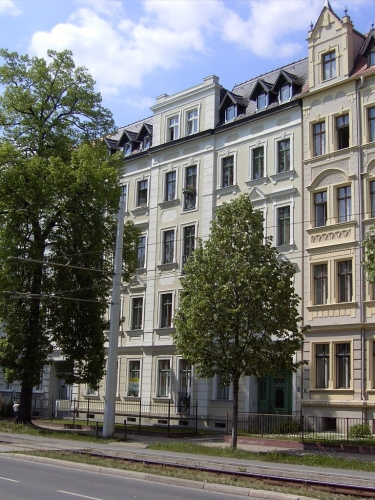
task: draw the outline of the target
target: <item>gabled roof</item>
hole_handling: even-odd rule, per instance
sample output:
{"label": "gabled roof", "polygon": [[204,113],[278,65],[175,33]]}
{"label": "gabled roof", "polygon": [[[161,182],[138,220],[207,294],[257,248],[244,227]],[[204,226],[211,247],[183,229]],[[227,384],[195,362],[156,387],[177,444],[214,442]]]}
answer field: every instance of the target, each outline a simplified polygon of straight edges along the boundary
{"label": "gabled roof", "polygon": [[323,8],[314,26],[312,27],[311,31],[312,33],[319,24],[322,16],[325,11],[329,11],[336,19],[341,25],[342,21],[340,17],[334,12],[328,0],[325,0],[325,3]]}
{"label": "gabled roof", "polygon": [[370,32],[368,33],[366,38],[361,48],[360,53],[362,55],[366,56],[373,43],[375,43],[375,29],[372,28]]}
{"label": "gabled roof", "polygon": [[144,122],[138,134],[137,135],[136,140],[140,140],[146,136],[152,136],[153,127],[150,123]]}
{"label": "gabled roof", "polygon": [[248,105],[248,98],[247,100],[245,96],[237,95],[229,91],[226,91],[219,107],[219,110],[226,106],[228,101],[229,100],[232,104],[237,105],[239,105],[245,107]]}
{"label": "gabled roof", "polygon": [[375,71],[375,66],[368,66],[368,62],[367,58],[368,52],[372,45],[372,43],[375,43],[375,30],[373,29],[365,36],[364,41],[360,50],[355,60],[350,76],[360,76],[364,74],[371,73]]}
{"label": "gabled roof", "polygon": [[249,99],[252,100],[259,94],[264,93],[268,93],[272,91],[273,85],[272,83],[266,82],[266,81],[262,79],[258,79],[252,91],[249,96]]}
{"label": "gabled roof", "polygon": [[302,86],[305,80],[305,77],[303,77],[290,73],[289,72],[285,70],[281,70],[274,84],[273,89],[274,90],[278,89],[283,82],[285,81],[290,84],[293,84],[298,86]]}

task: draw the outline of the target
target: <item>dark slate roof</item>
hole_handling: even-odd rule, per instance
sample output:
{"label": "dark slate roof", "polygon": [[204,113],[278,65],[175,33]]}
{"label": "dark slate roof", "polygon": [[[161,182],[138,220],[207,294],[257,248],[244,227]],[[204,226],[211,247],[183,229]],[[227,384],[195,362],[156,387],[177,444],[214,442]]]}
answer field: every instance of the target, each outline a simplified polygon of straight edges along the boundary
{"label": "dark slate roof", "polygon": [[367,51],[371,42],[375,39],[375,31],[373,28],[369,33],[365,35],[365,38],[361,48],[355,60],[352,72],[351,72],[350,76],[360,76],[368,73],[372,73],[375,71],[375,67],[373,66],[368,67]]}
{"label": "dark slate roof", "polygon": [[[248,100],[245,113],[238,116],[236,119],[244,118],[244,116],[255,114],[256,110],[256,103],[249,99],[258,83],[261,81],[263,83],[264,87],[271,90],[277,83],[280,78],[280,75],[288,76],[292,83],[293,83],[302,89],[306,84],[308,80],[308,58],[304,58],[294,62],[239,84],[235,85],[232,90],[232,94],[243,97],[244,101]],[[270,108],[278,105],[278,103],[274,103],[267,107]],[[292,99],[300,95],[303,91],[296,93]]]}

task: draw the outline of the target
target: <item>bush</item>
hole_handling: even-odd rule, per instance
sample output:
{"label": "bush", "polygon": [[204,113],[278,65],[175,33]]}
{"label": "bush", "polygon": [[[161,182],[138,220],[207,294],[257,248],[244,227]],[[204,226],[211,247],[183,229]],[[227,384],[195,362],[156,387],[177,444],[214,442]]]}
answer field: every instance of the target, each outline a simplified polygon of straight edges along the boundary
{"label": "bush", "polygon": [[365,438],[369,439],[368,438],[372,439],[373,438],[372,433],[370,427],[368,423],[363,423],[365,424],[356,424],[350,427],[349,432],[349,438],[354,439]]}
{"label": "bush", "polygon": [[4,403],[3,401],[0,411],[0,419],[5,419],[14,417],[13,416],[13,404],[12,402]]}
{"label": "bush", "polygon": [[275,430],[275,434],[297,434],[302,431],[302,426],[300,420],[288,419],[281,423]]}

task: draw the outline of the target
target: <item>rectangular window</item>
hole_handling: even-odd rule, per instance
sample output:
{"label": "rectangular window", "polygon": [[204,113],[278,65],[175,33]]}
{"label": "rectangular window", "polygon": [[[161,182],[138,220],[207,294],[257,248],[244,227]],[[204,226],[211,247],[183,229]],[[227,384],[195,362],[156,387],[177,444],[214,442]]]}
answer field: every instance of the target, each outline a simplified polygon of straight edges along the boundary
{"label": "rectangular window", "polygon": [[227,108],[226,107],[225,114],[225,121],[227,122],[233,120],[236,116],[236,106],[234,105],[232,105]]}
{"label": "rectangular window", "polygon": [[195,225],[190,225],[192,226],[185,226],[183,230],[183,262],[185,263],[188,257],[191,255],[195,248]]}
{"label": "rectangular window", "polygon": [[187,113],[187,135],[191,135],[197,132],[198,132],[198,110],[196,109]]}
{"label": "rectangular window", "polygon": [[226,187],[231,186],[234,184],[234,159],[233,155],[228,157],[222,159],[222,188]]}
{"label": "rectangular window", "polygon": [[345,186],[337,190],[338,208],[338,222],[346,222],[351,220],[351,186]]}
{"label": "rectangular window", "polygon": [[163,254],[162,263],[164,264],[169,263],[173,263],[174,261],[174,242],[175,236],[174,238],[175,233],[174,230],[168,230],[163,232]]}
{"label": "rectangular window", "polygon": [[97,396],[98,394],[98,392],[96,388],[89,384],[87,384],[86,387],[86,395],[89,396]]}
{"label": "rectangular window", "polygon": [[282,173],[290,170],[290,139],[284,139],[286,140],[279,141],[278,144],[278,156],[277,160],[278,164],[278,173]]}
{"label": "rectangular window", "polygon": [[170,360],[158,360],[158,389],[157,393],[158,397],[169,397],[170,393],[170,370],[171,372],[170,364]]}
{"label": "rectangular window", "polygon": [[336,344],[336,388],[350,388],[351,377],[350,374],[350,343],[342,343],[340,344]]}
{"label": "rectangular window", "polygon": [[325,122],[320,122],[313,125],[313,156],[317,156],[325,154],[326,148],[325,126]]}
{"label": "rectangular window", "polygon": [[125,207],[125,212],[127,209],[127,185],[122,185],[121,188],[121,202],[123,202]]}
{"label": "rectangular window", "polygon": [[175,140],[179,138],[179,116],[175,116],[175,117],[170,118],[168,122],[169,140],[171,141]]}
{"label": "rectangular window", "polygon": [[197,185],[197,165],[186,167],[185,172],[185,187],[183,192],[184,194],[184,209],[189,210],[187,209],[192,209],[196,208],[196,201],[197,195],[196,191]]}
{"label": "rectangular window", "polygon": [[138,330],[142,329],[143,321],[143,297],[136,297],[132,299],[132,330]]}
{"label": "rectangular window", "polygon": [[369,140],[370,142],[375,141],[375,107],[373,107],[368,109],[368,118],[369,136]]}
{"label": "rectangular window", "polygon": [[221,378],[218,374],[217,377],[217,399],[224,400],[228,400],[229,398],[229,385],[221,385]]}
{"label": "rectangular window", "polygon": [[138,181],[137,203],[137,206],[142,206],[147,205],[148,193],[148,180]]}
{"label": "rectangular window", "polygon": [[315,227],[321,227],[326,225],[327,221],[327,192],[325,191],[314,194],[314,200],[315,222]]}
{"label": "rectangular window", "polygon": [[127,142],[126,144],[125,142],[124,149],[124,155],[125,157],[131,154],[132,150],[132,146],[131,142]]}
{"label": "rectangular window", "polygon": [[171,327],[172,323],[172,308],[173,304],[172,299],[172,293],[166,293],[161,295],[161,314],[160,327],[162,328]]}
{"label": "rectangular window", "polygon": [[129,361],[129,368],[128,389],[127,394],[128,396],[137,397],[139,396],[140,382],[140,360],[133,360]]}
{"label": "rectangular window", "polygon": [[140,268],[144,268],[145,266],[146,246],[146,238],[145,236],[141,236],[138,241],[137,250],[137,267]]}
{"label": "rectangular window", "polygon": [[257,110],[260,110],[266,107],[267,105],[267,94],[265,93],[261,94],[257,97]]}
{"label": "rectangular window", "polygon": [[341,149],[348,148],[349,146],[349,115],[347,114],[336,118],[336,122],[337,144],[337,149]]}
{"label": "rectangular window", "polygon": [[321,305],[327,303],[328,287],[328,283],[327,264],[314,265],[314,305]]}
{"label": "rectangular window", "polygon": [[329,344],[320,344],[316,346],[316,388],[328,388],[329,380]]}
{"label": "rectangular window", "polygon": [[375,48],[374,46],[368,56],[368,66],[372,66],[375,65]]}
{"label": "rectangular window", "polygon": [[375,217],[375,181],[371,181],[370,184],[370,191],[371,209],[371,217]]}
{"label": "rectangular window", "polygon": [[191,384],[191,365],[189,361],[182,359],[180,361],[180,385],[179,383],[181,395],[188,395],[190,394]]}
{"label": "rectangular window", "polygon": [[323,72],[323,81],[336,77],[336,60],[335,51],[331,51],[331,52],[324,54],[322,58]]}
{"label": "rectangular window", "polygon": [[166,173],[165,182],[165,201],[170,201],[175,199],[176,197],[176,171],[174,171]]}
{"label": "rectangular window", "polygon": [[281,102],[285,102],[289,100],[290,99],[290,95],[291,85],[288,83],[285,84],[281,86],[279,93],[279,101]]}
{"label": "rectangular window", "polygon": [[352,261],[343,261],[338,263],[338,282],[339,302],[348,302],[352,301]]}
{"label": "rectangular window", "polygon": [[290,206],[280,207],[282,208],[277,209],[277,226],[278,236],[277,240],[279,245],[290,245]]}
{"label": "rectangular window", "polygon": [[145,150],[150,148],[151,144],[151,140],[150,136],[145,136],[143,142],[143,149]]}
{"label": "rectangular window", "polygon": [[253,173],[252,178],[254,179],[258,179],[264,177],[264,148],[263,146],[252,149],[252,154]]}

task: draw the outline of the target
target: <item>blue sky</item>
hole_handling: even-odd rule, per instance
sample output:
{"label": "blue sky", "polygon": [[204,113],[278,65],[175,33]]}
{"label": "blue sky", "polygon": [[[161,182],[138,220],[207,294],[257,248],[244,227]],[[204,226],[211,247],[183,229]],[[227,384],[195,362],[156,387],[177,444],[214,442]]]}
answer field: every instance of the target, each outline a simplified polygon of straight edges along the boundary
{"label": "blue sky", "polygon": [[[219,76],[221,85],[230,89],[236,84],[306,56],[307,52],[306,38],[311,21],[315,22],[326,0],[87,0],[0,0],[0,47],[20,53],[45,57],[47,49],[70,49],[77,64],[85,66],[95,78],[105,106],[112,111],[118,127],[152,115],[150,108],[159,94],[170,94],[202,82],[204,77],[214,74]],[[363,33],[368,32],[375,17],[375,0],[331,0],[331,5],[338,16],[343,17],[345,5],[356,29]]]}

